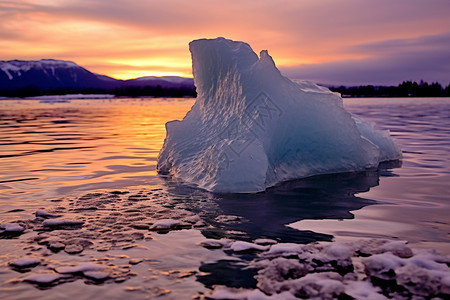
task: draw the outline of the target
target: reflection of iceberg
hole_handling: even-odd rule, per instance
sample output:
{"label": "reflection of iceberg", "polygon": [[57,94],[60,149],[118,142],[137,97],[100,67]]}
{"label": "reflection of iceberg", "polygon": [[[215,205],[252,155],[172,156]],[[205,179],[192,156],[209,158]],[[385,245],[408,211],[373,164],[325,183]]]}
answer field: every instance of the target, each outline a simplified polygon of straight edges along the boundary
{"label": "reflection of iceberg", "polygon": [[[265,193],[249,194],[230,194],[214,195],[212,201],[202,201],[200,214],[205,222],[209,225],[201,229],[203,235],[208,239],[216,241],[245,241],[254,243],[258,239],[264,239],[275,240],[279,243],[298,243],[302,244],[317,241],[331,241],[333,236],[306,230],[298,230],[286,225],[295,221],[316,219],[335,220],[353,219],[352,211],[360,209],[366,206],[376,204],[375,201],[359,197],[355,194],[368,191],[372,187],[377,186],[379,177],[377,171],[370,171],[317,176],[286,182],[269,189]],[[234,287],[255,288],[257,283],[255,279],[256,270],[251,268],[245,263],[233,257],[228,260],[224,259],[202,263],[200,269],[204,274],[197,277],[198,281],[209,287],[216,285],[223,285]],[[193,207],[192,200],[184,196],[193,193],[187,188],[173,185],[171,192],[175,195],[183,195],[188,207]],[[223,216],[234,217],[237,221],[229,221]],[[208,206],[208,202],[215,205]],[[316,256],[317,260],[323,256]]]}
{"label": "reflection of iceberg", "polygon": [[199,40],[189,43],[193,61],[193,70],[198,96],[195,104],[182,121],[173,121],[166,124],[167,136],[158,160],[159,170],[185,182],[214,192],[259,192],[279,182],[314,175],[363,170],[377,167],[380,161],[400,158],[400,151],[386,132],[377,131],[369,124],[353,118],[343,107],[341,98],[327,89],[308,82],[295,83],[281,75],[267,51],[262,51],[259,58],[247,44],[219,38],[214,40]]}
{"label": "reflection of iceberg", "polygon": [[201,231],[208,238],[220,237],[235,238],[233,235],[229,236],[228,232],[245,232],[250,241],[261,237],[275,239],[279,241],[303,243],[319,240],[330,240],[332,236],[310,231],[301,231],[285,225],[301,220],[322,219],[341,220],[355,218],[351,212],[376,203],[372,200],[359,197],[355,194],[368,191],[372,187],[377,186],[379,177],[377,171],[371,172],[362,172],[315,176],[298,180],[286,182],[269,189],[265,193],[249,194],[229,194],[217,195],[215,202],[217,206],[214,211],[205,210],[206,220],[209,214],[213,217],[217,214],[221,214],[240,217],[244,222],[225,222],[219,224],[223,231],[223,235],[216,231],[211,233],[207,228]]}
{"label": "reflection of iceberg", "polygon": [[224,238],[251,241],[261,238],[275,239],[280,242],[297,243],[303,243],[315,241],[331,240],[332,235],[315,232],[298,230],[287,225],[300,220],[342,220],[355,218],[352,212],[377,203],[376,201],[358,196],[359,193],[367,192],[371,188],[379,185],[379,175],[386,172],[383,165],[379,171],[353,172],[316,176],[285,182],[268,189],[264,193],[246,194],[213,194],[173,182],[169,182],[168,189],[172,199],[177,203],[182,202],[184,207],[201,217],[208,226],[200,229],[203,235],[209,239],[219,239]]}

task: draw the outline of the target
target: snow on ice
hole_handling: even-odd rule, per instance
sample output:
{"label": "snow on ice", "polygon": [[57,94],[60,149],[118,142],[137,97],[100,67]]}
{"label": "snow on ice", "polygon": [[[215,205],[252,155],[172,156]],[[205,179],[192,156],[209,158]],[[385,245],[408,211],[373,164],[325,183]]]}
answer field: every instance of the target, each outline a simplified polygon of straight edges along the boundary
{"label": "snow on ice", "polygon": [[270,55],[265,49],[258,56],[247,43],[218,38],[197,40],[189,44],[192,55],[194,79],[198,95],[195,103],[182,121],[171,121],[166,124],[167,136],[158,158],[159,171],[185,183],[215,192],[258,192],[283,181],[315,175],[362,170],[376,168],[381,161],[401,159],[401,151],[393,141],[388,132],[376,130],[374,125],[354,117],[344,109],[341,96],[311,82],[294,82],[281,75]]}
{"label": "snow on ice", "polygon": [[230,248],[235,252],[239,252],[256,251],[264,251],[269,249],[269,246],[265,246],[247,242],[243,241],[237,241],[233,243]]}
{"label": "snow on ice", "polygon": [[[408,247],[405,242],[374,239],[349,243],[335,242],[325,242],[302,245],[298,244],[276,244],[258,254],[250,263],[250,267],[258,269],[256,276],[257,289],[238,289],[217,285],[208,295],[208,299],[240,299],[244,300],[261,299],[371,299],[447,299],[450,292],[450,278],[449,257],[440,255],[430,250],[415,250]],[[238,240],[229,245],[231,251]]]}
{"label": "snow on ice", "polygon": [[159,220],[154,223],[150,228],[151,230],[168,229],[169,229],[180,224],[182,222],[178,220],[166,219],[162,219],[164,220]]}

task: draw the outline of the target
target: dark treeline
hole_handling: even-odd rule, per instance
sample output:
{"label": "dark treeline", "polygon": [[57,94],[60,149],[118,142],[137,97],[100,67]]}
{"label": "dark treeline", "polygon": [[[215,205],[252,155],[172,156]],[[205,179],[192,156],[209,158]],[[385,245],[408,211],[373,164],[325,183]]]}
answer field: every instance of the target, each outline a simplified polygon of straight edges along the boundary
{"label": "dark treeline", "polygon": [[115,96],[132,97],[152,96],[153,97],[196,97],[196,92],[194,87],[181,87],[177,88],[157,86],[134,86],[122,87],[111,89],[89,88],[81,88],[83,89],[71,88],[43,89],[31,85],[25,88],[17,89],[0,90],[0,96],[7,97],[20,97],[18,98],[49,95],[83,94],[111,94]]}
{"label": "dark treeline", "polygon": [[440,84],[436,82],[429,84],[427,82],[421,81],[419,83],[410,81],[405,81],[397,86],[372,86],[374,85],[346,87],[345,86],[333,87],[329,87],[331,91],[339,92],[344,97],[450,97],[450,84],[445,88]]}
{"label": "dark treeline", "polygon": [[190,87],[168,88],[162,87],[159,85],[155,86],[146,86],[142,87],[138,86],[133,86],[118,88],[113,90],[112,93],[116,96],[123,96],[136,97],[142,96],[165,97],[196,97],[196,92],[195,87]]}
{"label": "dark treeline", "polygon": [[[5,97],[27,97],[47,95],[86,94],[111,94],[115,96],[126,97],[140,97],[144,96],[161,97],[196,97],[196,92],[195,87],[179,87],[177,88],[157,86],[130,86],[111,89],[89,88],[79,89],[69,88],[43,89],[33,86],[29,86],[25,88],[17,89],[0,90],[0,96]],[[340,93],[344,97],[450,97],[450,84],[444,88],[442,85],[436,82],[429,84],[423,81],[418,82],[409,81],[405,81],[397,86],[377,86],[371,85],[347,87],[343,86],[336,87],[334,86],[329,87],[332,91]]]}

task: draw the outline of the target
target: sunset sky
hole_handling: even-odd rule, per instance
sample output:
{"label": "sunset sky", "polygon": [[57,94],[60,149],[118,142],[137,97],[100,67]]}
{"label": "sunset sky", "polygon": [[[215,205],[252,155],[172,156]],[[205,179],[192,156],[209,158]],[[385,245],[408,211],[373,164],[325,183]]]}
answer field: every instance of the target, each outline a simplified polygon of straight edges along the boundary
{"label": "sunset sky", "polygon": [[0,1],[0,60],[54,58],[73,61],[93,72],[123,79],[154,75],[175,75],[192,77],[188,43],[193,39],[222,37],[248,42],[256,52],[267,49],[284,75],[291,78],[306,79],[319,83],[340,85],[377,84],[397,84],[405,80],[437,81],[445,85],[450,84],[450,0],[329,0],[227,1],[169,0],[161,1],[139,0],[40,0]]}

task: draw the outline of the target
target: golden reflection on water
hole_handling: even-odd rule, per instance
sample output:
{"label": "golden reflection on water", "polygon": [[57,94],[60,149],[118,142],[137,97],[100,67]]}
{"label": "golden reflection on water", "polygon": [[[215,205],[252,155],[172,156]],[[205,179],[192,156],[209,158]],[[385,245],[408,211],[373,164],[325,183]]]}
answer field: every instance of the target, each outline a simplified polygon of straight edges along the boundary
{"label": "golden reflection on water", "polygon": [[[42,103],[36,100],[5,100],[0,102],[0,212],[6,212],[14,209],[46,207],[49,201],[68,195],[74,196],[104,189],[119,189],[134,187],[161,187],[163,181],[156,173],[156,159],[165,137],[165,123],[170,120],[181,119],[194,103],[194,99],[109,99],[105,100],[71,100],[64,103]],[[449,183],[450,178],[448,149],[450,144],[448,123],[449,99],[346,99],[344,105],[352,112],[384,129],[389,129],[402,148],[404,154],[402,167],[383,171],[376,178],[380,185],[370,184],[351,197],[343,197],[331,188],[335,181],[319,182],[319,188],[328,192],[323,200],[323,192],[312,195],[307,187],[291,188],[289,182],[281,186],[282,193],[278,196],[276,190],[246,197],[246,202],[236,201],[235,196],[220,202],[226,215],[253,214],[254,208],[242,209],[244,202],[247,206],[262,197],[262,203],[274,203],[273,208],[264,210],[272,213],[271,220],[280,220],[294,212],[289,203],[301,214],[293,217],[300,221],[290,225],[296,229],[331,234],[338,238],[385,237],[406,239],[416,244],[428,245],[449,254]],[[349,201],[349,208],[364,204],[363,199],[374,200],[379,205],[370,205],[349,214],[351,219],[335,220],[341,218],[339,206],[346,204],[345,198]],[[323,201],[331,201],[333,208],[327,208],[332,220],[313,220],[323,215]],[[364,178],[357,177],[347,182],[344,175],[341,188],[350,188]],[[20,218],[15,214],[7,213],[8,221]],[[298,200],[287,201],[285,191]],[[360,197],[360,204],[351,202]],[[308,197],[312,197],[310,202],[303,203]],[[266,216],[260,223],[266,225]],[[258,218],[254,217],[253,224],[257,224]],[[237,208],[237,213],[233,209],[233,202]]]}
{"label": "golden reflection on water", "polygon": [[165,137],[165,123],[171,120],[182,119],[193,103],[194,99],[146,99],[71,100],[67,102],[43,103],[37,100],[0,100],[0,205],[12,202],[16,205],[29,205],[31,199],[34,203],[37,199],[64,194],[70,191],[79,191],[102,188],[116,188],[157,183],[161,180],[156,175],[156,159]]}

